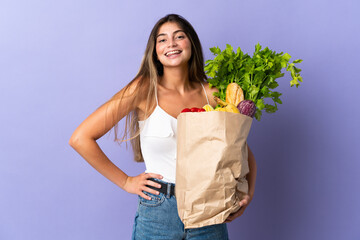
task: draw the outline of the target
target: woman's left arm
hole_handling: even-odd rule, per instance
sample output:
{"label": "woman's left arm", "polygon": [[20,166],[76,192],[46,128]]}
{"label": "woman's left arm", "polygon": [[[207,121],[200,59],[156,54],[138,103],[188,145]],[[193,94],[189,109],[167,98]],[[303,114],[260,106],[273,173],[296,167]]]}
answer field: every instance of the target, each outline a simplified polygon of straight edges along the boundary
{"label": "woman's left arm", "polygon": [[249,190],[248,194],[250,197],[250,201],[252,200],[255,190],[256,177],[257,171],[257,167],[255,158],[251,150],[248,145],[248,156],[249,172],[246,176],[249,186]]}
{"label": "woman's left arm", "polygon": [[236,212],[232,214],[226,219],[225,223],[228,223],[232,221],[238,217],[242,215],[246,208],[248,206],[252,199],[255,191],[255,185],[256,181],[257,167],[255,158],[252,152],[248,146],[248,156],[249,172],[246,176],[247,182],[248,180],[249,189],[248,194],[244,196],[242,200],[239,203],[239,204],[241,208]]}

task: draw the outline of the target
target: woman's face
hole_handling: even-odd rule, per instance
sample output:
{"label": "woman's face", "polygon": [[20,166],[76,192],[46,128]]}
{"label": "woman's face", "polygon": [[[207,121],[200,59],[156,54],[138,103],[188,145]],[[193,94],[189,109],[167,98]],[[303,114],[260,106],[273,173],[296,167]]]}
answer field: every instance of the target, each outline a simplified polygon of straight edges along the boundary
{"label": "woman's face", "polygon": [[156,40],[156,52],[158,59],[164,67],[174,67],[181,66],[187,64],[191,56],[191,45],[190,41],[187,36],[179,26],[178,24],[171,22],[165,22],[160,28]]}

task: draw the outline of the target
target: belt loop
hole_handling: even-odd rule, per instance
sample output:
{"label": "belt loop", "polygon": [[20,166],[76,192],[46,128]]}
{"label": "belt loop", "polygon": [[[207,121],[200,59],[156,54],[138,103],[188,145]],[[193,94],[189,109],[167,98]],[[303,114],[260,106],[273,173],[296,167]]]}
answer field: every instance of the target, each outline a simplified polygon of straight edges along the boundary
{"label": "belt loop", "polygon": [[167,196],[165,197],[170,198],[171,188],[171,183],[167,183]]}

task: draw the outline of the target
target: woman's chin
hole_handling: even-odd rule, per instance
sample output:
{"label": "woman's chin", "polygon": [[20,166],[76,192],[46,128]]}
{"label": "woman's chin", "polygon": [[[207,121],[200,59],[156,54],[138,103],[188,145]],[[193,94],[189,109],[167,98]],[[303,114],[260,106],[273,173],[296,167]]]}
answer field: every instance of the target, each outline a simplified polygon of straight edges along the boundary
{"label": "woman's chin", "polygon": [[166,61],[165,61],[162,63],[164,67],[174,68],[175,67],[181,67],[188,66],[188,60],[180,59],[181,58],[176,58],[174,59],[170,59]]}

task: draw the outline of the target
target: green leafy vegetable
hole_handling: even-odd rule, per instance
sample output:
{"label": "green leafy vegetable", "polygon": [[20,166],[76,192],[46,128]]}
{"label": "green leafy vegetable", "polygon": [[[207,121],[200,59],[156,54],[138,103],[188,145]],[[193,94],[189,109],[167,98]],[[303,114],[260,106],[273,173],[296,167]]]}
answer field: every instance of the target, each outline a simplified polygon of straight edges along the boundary
{"label": "green leafy vegetable", "polygon": [[[281,69],[286,69],[286,71],[290,71],[292,79],[289,85],[298,87],[303,80],[300,75],[301,69],[295,66],[295,64],[302,63],[301,58],[289,63],[291,56],[287,53],[277,53],[271,50],[267,47],[263,49],[259,43],[255,46],[255,51],[252,57],[242,52],[238,47],[235,53],[232,46],[227,43],[225,50],[215,47],[209,49],[215,56],[213,60],[206,60],[205,71],[208,76],[208,81],[211,87],[215,87],[220,91],[214,94],[225,102],[226,94],[226,88],[229,83],[236,82],[243,89],[244,95],[246,100],[251,100],[256,104],[257,110],[255,114],[255,119],[260,120],[262,113],[262,109],[269,113],[273,113],[277,111],[277,105],[282,103],[280,97],[282,94],[272,90],[279,86],[277,79],[284,76]],[[272,98],[273,104],[265,103],[264,98]]]}

